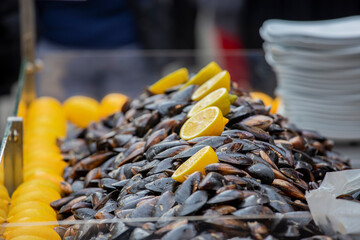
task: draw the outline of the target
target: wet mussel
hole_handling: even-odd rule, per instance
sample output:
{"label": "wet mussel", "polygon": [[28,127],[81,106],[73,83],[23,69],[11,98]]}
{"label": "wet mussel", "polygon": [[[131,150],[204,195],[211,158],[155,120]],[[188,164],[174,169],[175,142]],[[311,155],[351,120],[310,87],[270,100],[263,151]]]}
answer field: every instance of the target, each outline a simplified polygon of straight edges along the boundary
{"label": "wet mussel", "polygon": [[[178,133],[192,104],[191,97],[196,87],[190,86],[181,91],[176,88],[163,94],[155,95],[145,92],[130,103],[123,113],[115,114],[84,130],[84,134],[74,135],[63,141],[61,148],[63,154],[68,157],[69,164],[64,171],[63,198],[50,204],[57,211],[59,220],[86,220],[90,224],[80,225],[63,225],[57,229],[62,239],[245,239],[326,239],[311,220],[304,195],[306,190],[316,188],[322,181],[326,172],[350,168],[347,159],[331,151],[332,146],[327,139],[314,132],[300,130],[288,123],[286,119],[279,115],[272,115],[262,103],[249,99],[247,93],[234,89],[238,96],[226,118],[230,119],[221,136],[208,136],[196,138],[188,141],[181,140]],[[210,145],[216,152],[219,162],[207,166],[204,173],[196,172],[188,176],[183,183],[178,183],[171,178],[172,173],[186,160],[203,147]],[[286,216],[295,216],[298,211],[307,217],[296,220],[290,219],[286,220]],[[344,199],[359,199],[359,196],[344,196],[338,197]],[[203,219],[191,220],[191,216],[203,217]]]}

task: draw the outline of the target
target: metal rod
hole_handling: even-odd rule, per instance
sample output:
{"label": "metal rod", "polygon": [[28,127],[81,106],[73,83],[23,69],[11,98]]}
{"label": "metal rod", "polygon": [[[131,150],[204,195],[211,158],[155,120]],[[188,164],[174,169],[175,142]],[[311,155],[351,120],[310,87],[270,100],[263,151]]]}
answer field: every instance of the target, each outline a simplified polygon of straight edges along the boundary
{"label": "metal rod", "polygon": [[27,105],[36,98],[35,78],[35,74],[37,69],[35,58],[36,35],[35,18],[35,11],[34,0],[19,0],[20,12],[21,41],[22,57],[26,62],[26,72],[23,92],[22,97],[23,100]]}

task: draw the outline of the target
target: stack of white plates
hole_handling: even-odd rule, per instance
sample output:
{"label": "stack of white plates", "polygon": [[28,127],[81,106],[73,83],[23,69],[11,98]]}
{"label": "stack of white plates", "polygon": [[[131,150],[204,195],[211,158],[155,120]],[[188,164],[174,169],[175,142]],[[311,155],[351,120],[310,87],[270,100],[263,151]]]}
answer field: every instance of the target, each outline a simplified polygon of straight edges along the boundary
{"label": "stack of white plates", "polygon": [[304,22],[277,20],[269,20],[264,23],[260,30],[261,35],[265,41],[264,46],[266,59],[273,68],[277,75],[278,83],[277,93],[283,100],[284,114],[294,123],[303,128],[316,130],[326,136],[335,140],[360,140],[360,15],[339,19],[320,21],[310,21]]}

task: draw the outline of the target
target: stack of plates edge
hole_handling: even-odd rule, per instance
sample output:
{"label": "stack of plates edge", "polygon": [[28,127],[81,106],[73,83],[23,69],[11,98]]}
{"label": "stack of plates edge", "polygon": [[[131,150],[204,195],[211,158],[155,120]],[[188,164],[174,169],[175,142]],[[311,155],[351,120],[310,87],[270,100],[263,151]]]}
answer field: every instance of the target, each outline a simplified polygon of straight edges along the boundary
{"label": "stack of plates edge", "polygon": [[360,141],[360,15],[338,19],[319,21],[299,21],[267,20],[260,29],[260,34],[265,41],[264,46],[266,60],[273,68],[277,75],[278,82],[277,93],[283,100],[283,112],[291,121],[302,128],[316,130],[322,134],[334,140],[341,141]]}

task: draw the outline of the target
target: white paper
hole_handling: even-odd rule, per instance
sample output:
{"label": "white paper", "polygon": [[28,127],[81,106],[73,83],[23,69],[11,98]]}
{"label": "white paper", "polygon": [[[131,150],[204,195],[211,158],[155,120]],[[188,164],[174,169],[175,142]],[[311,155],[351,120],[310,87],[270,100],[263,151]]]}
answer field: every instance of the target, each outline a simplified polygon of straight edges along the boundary
{"label": "white paper", "polygon": [[348,170],[336,172],[331,172],[327,173],[320,187],[317,189],[306,193],[306,199],[315,222],[325,233],[331,235],[337,233],[353,235],[357,235],[360,236],[360,202],[350,201],[335,198],[339,195],[349,193],[354,191],[360,189],[360,170],[355,170]]}

